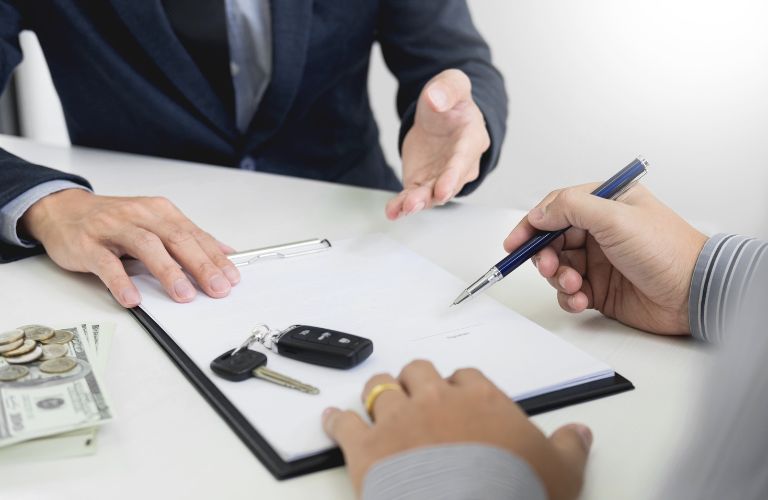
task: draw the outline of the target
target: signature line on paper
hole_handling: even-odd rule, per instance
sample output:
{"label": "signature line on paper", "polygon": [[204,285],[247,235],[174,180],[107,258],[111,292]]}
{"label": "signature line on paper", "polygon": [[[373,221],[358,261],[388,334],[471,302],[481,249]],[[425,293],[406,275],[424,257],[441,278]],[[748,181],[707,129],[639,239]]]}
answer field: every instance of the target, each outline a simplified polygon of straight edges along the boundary
{"label": "signature line on paper", "polygon": [[413,342],[424,340],[438,336],[443,336],[444,334],[447,338],[451,339],[470,334],[473,327],[481,326],[483,323],[476,323],[474,324],[449,330],[443,331],[425,336],[412,339]]}

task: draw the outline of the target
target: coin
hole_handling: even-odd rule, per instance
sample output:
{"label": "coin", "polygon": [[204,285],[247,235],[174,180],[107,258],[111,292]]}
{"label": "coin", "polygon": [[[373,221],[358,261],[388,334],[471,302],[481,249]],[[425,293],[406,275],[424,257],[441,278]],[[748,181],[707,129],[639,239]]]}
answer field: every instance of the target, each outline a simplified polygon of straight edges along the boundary
{"label": "coin", "polygon": [[43,356],[42,360],[48,360],[58,358],[63,356],[67,354],[68,350],[68,346],[61,344],[51,344],[42,346]]}
{"label": "coin", "polygon": [[24,340],[23,344],[19,347],[13,350],[5,352],[2,355],[7,358],[22,355],[27,353],[33,350],[37,346],[37,342],[28,339]]}
{"label": "coin", "polygon": [[71,341],[75,337],[72,333],[66,330],[55,330],[53,336],[41,342],[47,344],[65,344]]}
{"label": "coin", "polygon": [[25,366],[17,365],[11,365],[0,368],[0,381],[7,382],[16,380],[21,378],[25,376],[29,373],[29,369]]}
{"label": "coin", "polygon": [[67,357],[58,358],[42,362],[39,366],[40,370],[47,373],[63,373],[72,370],[78,364],[73,358]]}
{"label": "coin", "polygon": [[17,348],[23,345],[23,344],[25,340],[21,338],[17,340],[17,341],[5,344],[0,344],[0,354],[15,350]]}
{"label": "coin", "polygon": [[38,359],[42,356],[42,350],[38,345],[30,352],[17,356],[5,358],[5,361],[11,364],[24,364],[29,363]]}
{"label": "coin", "polygon": [[1,333],[0,334],[0,345],[9,343],[14,342],[24,337],[24,331],[21,329],[16,329]]}
{"label": "coin", "polygon": [[49,327],[41,325],[26,325],[18,328],[24,331],[24,333],[27,339],[38,341],[42,341],[51,338],[54,334],[54,330]]}

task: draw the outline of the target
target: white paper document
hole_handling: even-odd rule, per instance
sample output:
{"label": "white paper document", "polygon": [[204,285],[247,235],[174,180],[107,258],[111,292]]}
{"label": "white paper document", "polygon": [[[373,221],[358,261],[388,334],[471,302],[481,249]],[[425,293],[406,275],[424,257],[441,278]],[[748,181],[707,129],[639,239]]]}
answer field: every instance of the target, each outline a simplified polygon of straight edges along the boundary
{"label": "white paper document", "polygon": [[[378,372],[389,372],[396,376],[406,363],[417,358],[432,360],[445,377],[460,367],[478,367],[506,393],[517,400],[612,376],[613,369],[488,297],[483,295],[459,307],[448,308],[458,292],[467,284],[386,236],[374,235],[335,242],[329,251],[300,257],[267,261],[241,268],[242,280],[226,299],[212,299],[201,293],[191,304],[178,304],[169,299],[155,278],[144,274],[134,277],[143,297],[141,306],[211,380],[287,462],[333,447],[320,426],[322,410],[329,406],[354,409],[364,414],[360,394],[367,379]],[[234,383],[217,377],[209,368],[211,360],[240,344],[259,323],[278,330],[294,324],[308,324],[370,338],[375,345],[372,356],[355,369],[343,370],[320,367],[285,358],[267,350],[268,368],[319,388],[320,395],[309,395],[256,379]]]}

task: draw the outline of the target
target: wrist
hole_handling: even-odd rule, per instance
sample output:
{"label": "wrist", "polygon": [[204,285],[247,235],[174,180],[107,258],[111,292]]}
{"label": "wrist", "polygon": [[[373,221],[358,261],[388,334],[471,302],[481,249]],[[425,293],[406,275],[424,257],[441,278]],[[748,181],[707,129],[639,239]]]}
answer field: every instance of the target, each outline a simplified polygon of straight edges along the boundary
{"label": "wrist", "polygon": [[24,239],[30,239],[42,242],[46,233],[57,213],[61,213],[62,207],[66,204],[73,203],[77,204],[94,195],[88,191],[74,188],[60,191],[45,196],[30,206],[24,214],[19,220],[18,227],[19,235]]}

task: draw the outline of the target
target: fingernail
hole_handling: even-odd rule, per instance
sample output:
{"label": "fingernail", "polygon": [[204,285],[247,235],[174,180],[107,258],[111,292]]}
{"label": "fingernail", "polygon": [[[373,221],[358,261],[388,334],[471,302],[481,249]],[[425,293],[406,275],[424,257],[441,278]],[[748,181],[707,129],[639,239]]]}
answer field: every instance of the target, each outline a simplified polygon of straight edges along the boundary
{"label": "fingernail", "polygon": [[530,221],[541,221],[544,217],[544,212],[540,207],[536,207],[530,211],[528,217]]}
{"label": "fingernail", "polygon": [[219,242],[220,245],[222,250],[227,254],[237,253],[236,252],[236,250],[232,247],[223,243]]}
{"label": "fingernail", "polygon": [[435,106],[438,111],[446,111],[448,104],[448,97],[445,91],[437,85],[432,85],[428,90],[428,94],[430,99]]}
{"label": "fingernail", "polygon": [[538,269],[538,265],[539,259],[538,255],[536,255],[532,257],[531,260],[534,266]]}
{"label": "fingernail", "polygon": [[225,275],[230,282],[230,283],[234,285],[240,281],[240,274],[238,270],[234,267],[226,267],[223,271]]}
{"label": "fingernail", "polygon": [[120,292],[120,296],[123,304],[130,307],[137,306],[140,302],[140,294],[134,289],[129,287],[124,289]]}
{"label": "fingernail", "polygon": [[210,282],[210,286],[212,290],[216,293],[225,293],[229,291],[231,287],[230,283],[222,275],[218,274],[211,278]]}
{"label": "fingernail", "polygon": [[[564,274],[563,274],[558,277],[558,282],[560,286],[560,287],[564,289],[566,286],[566,278]],[[569,303],[570,305],[570,300],[574,297],[570,297],[569,299]]]}
{"label": "fingernail", "polygon": [[337,410],[333,407],[327,407],[322,413],[322,418],[323,420],[327,420],[328,417],[336,411]]}
{"label": "fingernail", "polygon": [[592,445],[593,441],[593,434],[589,428],[580,424],[576,424],[578,425],[574,425],[574,429],[582,439],[584,445],[586,450],[589,451]]}
{"label": "fingernail", "polygon": [[571,308],[572,309],[577,309],[578,304],[576,302],[576,295],[570,295],[572,296],[568,297],[568,304]]}
{"label": "fingernail", "polygon": [[416,205],[409,211],[408,211],[406,215],[410,215],[414,213],[418,212],[424,209],[426,205],[427,204],[424,201],[420,202]]}
{"label": "fingernail", "polygon": [[184,278],[180,278],[175,281],[173,286],[176,294],[180,299],[184,300],[188,300],[193,298],[195,294],[194,288],[188,280]]}

